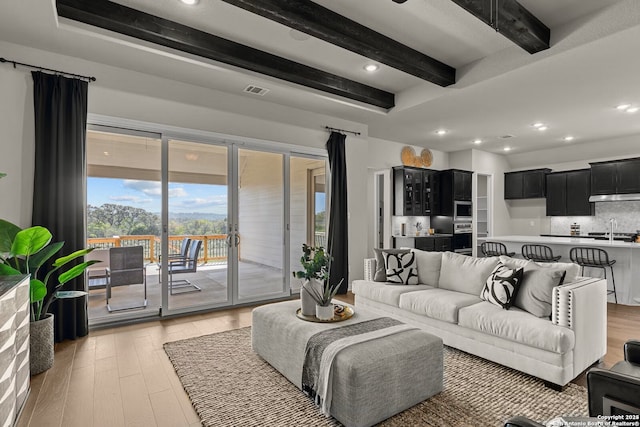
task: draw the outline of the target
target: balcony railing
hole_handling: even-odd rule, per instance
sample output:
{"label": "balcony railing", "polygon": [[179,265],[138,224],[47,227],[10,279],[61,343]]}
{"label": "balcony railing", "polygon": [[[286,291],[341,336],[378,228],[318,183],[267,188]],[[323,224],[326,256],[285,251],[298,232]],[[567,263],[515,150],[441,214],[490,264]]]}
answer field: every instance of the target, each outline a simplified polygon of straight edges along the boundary
{"label": "balcony railing", "polygon": [[[211,235],[179,235],[169,236],[169,253],[179,253],[182,241],[186,237],[197,240],[203,240],[203,245],[197,261],[203,263],[226,262],[227,258],[227,251],[226,234],[215,234]],[[145,259],[150,262],[156,262],[160,261],[161,241],[158,236],[150,235],[130,235],[128,236],[116,236],[109,238],[88,238],[87,243],[88,247],[106,249],[113,247],[132,246],[143,246]]]}

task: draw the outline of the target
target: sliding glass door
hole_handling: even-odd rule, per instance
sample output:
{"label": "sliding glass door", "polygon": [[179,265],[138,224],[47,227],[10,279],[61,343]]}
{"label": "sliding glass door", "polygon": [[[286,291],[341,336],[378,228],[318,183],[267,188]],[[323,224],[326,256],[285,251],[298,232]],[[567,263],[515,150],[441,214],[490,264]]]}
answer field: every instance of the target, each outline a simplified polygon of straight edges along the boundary
{"label": "sliding glass door", "polygon": [[237,168],[237,223],[234,224],[233,239],[237,269],[237,291],[235,300],[239,303],[280,297],[288,295],[288,284],[285,275],[284,255],[285,251],[285,207],[284,154],[238,148],[236,152],[235,164]]}
{"label": "sliding glass door", "polygon": [[[96,248],[94,254],[104,261],[95,265],[88,278],[90,323],[97,324],[139,317],[169,315],[286,297],[298,291],[300,283],[292,278],[291,271],[300,270],[301,245],[323,246],[325,241],[325,203],[326,159],[271,150],[267,147],[224,141],[211,137],[186,134],[172,135],[91,125],[87,138],[88,163],[87,190],[88,246]],[[106,303],[110,247],[143,246],[145,281],[110,289],[111,306],[121,306],[126,310],[109,312]],[[145,299],[146,288],[147,307],[134,304]]]}
{"label": "sliding glass door", "polygon": [[168,183],[166,193],[168,201],[167,256],[165,279],[167,284],[167,310],[172,311],[181,311],[213,306],[228,305],[231,301],[231,295],[229,291],[229,230],[228,223],[229,211],[228,158],[230,149],[225,145],[219,145],[168,139]]}

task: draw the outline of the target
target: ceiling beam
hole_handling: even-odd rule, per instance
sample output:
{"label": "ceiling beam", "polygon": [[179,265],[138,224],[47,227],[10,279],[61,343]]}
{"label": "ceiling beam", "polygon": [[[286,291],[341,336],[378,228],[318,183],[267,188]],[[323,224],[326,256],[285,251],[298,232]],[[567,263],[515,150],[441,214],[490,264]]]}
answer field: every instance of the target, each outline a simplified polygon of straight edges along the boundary
{"label": "ceiling beam", "polygon": [[516,0],[451,0],[490,26],[528,52],[532,54],[548,49],[550,45],[550,29]]}
{"label": "ceiling beam", "polygon": [[395,94],[302,64],[238,43],[159,17],[106,0],[57,0],[56,3],[59,16],[153,43],[238,67],[318,90],[389,110],[394,106]]}
{"label": "ceiling beam", "polygon": [[221,0],[228,3],[282,24],[353,52],[433,83],[445,87],[455,83],[455,68],[441,62],[388,37],[309,0]]}

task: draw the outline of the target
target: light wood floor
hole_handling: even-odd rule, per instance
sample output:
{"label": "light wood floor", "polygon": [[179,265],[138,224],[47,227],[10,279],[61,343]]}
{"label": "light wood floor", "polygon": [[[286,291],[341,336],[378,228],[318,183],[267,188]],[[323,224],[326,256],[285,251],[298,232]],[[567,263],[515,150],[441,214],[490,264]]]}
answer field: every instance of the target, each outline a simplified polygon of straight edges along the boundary
{"label": "light wood floor", "polygon": [[[105,426],[165,426],[172,427],[200,425],[199,419],[190,402],[162,347],[165,342],[243,327],[251,325],[251,306],[214,312],[91,332],[88,337],[73,341],[67,341],[57,345],[54,367],[47,372],[31,377],[31,393],[18,425],[35,427],[56,426],[72,427]],[[608,367],[623,358],[622,345],[629,338],[640,338],[640,307],[618,306],[609,303],[608,352],[601,366]],[[353,295],[349,294],[342,298],[346,302],[353,303]],[[584,384],[584,374],[575,381]]]}

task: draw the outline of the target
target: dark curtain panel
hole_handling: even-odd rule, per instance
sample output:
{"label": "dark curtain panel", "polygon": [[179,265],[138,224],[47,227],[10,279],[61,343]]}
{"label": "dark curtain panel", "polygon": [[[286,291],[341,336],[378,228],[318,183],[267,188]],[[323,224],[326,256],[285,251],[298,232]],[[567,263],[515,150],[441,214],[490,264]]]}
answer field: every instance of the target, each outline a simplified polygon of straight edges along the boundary
{"label": "dark curtain panel", "polygon": [[[35,164],[32,224],[46,227],[51,231],[54,241],[65,241],[61,255],[67,255],[86,246],[85,231],[85,186],[84,182],[85,168],[85,149],[88,82],[44,73],[32,72],[34,85],[35,133]],[[51,309],[55,316],[55,340],[74,339],[88,334],[87,302],[85,297],[71,299],[59,300],[52,304]],[[65,290],[85,290],[84,275],[65,285]]]}
{"label": "dark curtain panel", "polygon": [[326,145],[331,173],[330,192],[329,223],[327,241],[327,250],[333,258],[330,274],[330,283],[335,284],[344,279],[340,287],[339,293],[343,294],[347,292],[349,280],[348,275],[348,233],[347,210],[347,177],[345,147],[346,135],[332,131]]}

